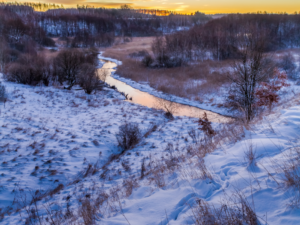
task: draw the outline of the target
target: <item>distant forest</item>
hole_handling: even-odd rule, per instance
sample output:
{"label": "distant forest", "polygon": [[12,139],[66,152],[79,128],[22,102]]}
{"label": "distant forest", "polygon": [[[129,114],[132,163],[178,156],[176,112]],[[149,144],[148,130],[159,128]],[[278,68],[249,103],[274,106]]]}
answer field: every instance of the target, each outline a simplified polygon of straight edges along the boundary
{"label": "distant forest", "polygon": [[50,47],[55,45],[53,37],[59,38],[67,43],[66,47],[76,48],[83,47],[104,47],[111,46],[114,42],[116,37],[121,37],[123,41],[131,41],[132,37],[155,36],[159,37],[165,34],[164,38],[157,39],[153,46],[153,52],[164,65],[165,59],[171,58],[175,64],[200,58],[208,52],[212,53],[213,57],[218,60],[233,58],[238,58],[243,41],[247,37],[265,40],[264,51],[270,51],[290,47],[300,47],[300,14],[291,15],[285,14],[230,14],[217,19],[213,19],[201,12],[197,12],[191,15],[178,14],[168,11],[140,9],[132,9],[126,5],[118,9],[95,8],[87,6],[66,9],[61,6],[53,4],[13,3],[0,3],[0,62],[2,69],[5,64],[16,61],[20,54],[36,52],[38,46]]}
{"label": "distant forest", "polygon": [[[162,14],[162,11],[140,10],[134,10],[125,5],[118,9],[92,8],[85,6],[79,6],[76,8],[65,9],[60,6],[53,4],[34,4],[26,3],[22,4],[16,3],[0,3],[0,61],[2,69],[6,63],[17,61],[19,54],[35,52],[38,46],[50,47],[55,45],[52,38],[56,37],[67,42],[67,47],[106,47],[113,44],[115,37],[121,37],[125,41],[130,41],[132,37],[159,35],[163,33],[170,33],[175,31],[180,27],[190,27],[203,21],[209,20],[210,18],[199,12],[192,16],[188,15],[172,14],[165,12],[169,16],[158,16],[155,14]],[[37,12],[35,9],[42,10]]]}

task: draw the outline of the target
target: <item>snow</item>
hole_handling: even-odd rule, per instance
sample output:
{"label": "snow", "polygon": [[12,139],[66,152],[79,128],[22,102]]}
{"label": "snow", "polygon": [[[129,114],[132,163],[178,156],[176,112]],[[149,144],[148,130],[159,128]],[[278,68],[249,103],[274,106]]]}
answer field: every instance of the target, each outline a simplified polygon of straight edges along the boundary
{"label": "snow", "polygon": [[[213,178],[203,178],[199,164],[199,157],[191,152],[191,148],[198,149],[188,133],[192,129],[198,129],[194,118],[177,117],[173,120],[165,119],[162,112],[133,104],[124,100],[122,96],[114,90],[108,88],[89,97],[81,91],[68,91],[55,87],[31,87],[13,83],[3,82],[7,89],[10,98],[5,105],[0,105],[0,148],[1,152],[0,173],[0,209],[11,205],[15,194],[13,190],[17,186],[45,190],[54,188],[60,183],[64,184],[64,188],[52,197],[45,198],[38,202],[41,215],[47,215],[42,205],[51,204],[63,211],[67,208],[67,197],[71,195],[70,202],[72,212],[76,215],[79,205],[78,198],[90,194],[90,199],[96,199],[102,190],[110,196],[104,208],[98,212],[97,224],[129,224],[133,225],[150,224],[193,224],[192,207],[196,199],[200,198],[218,207],[222,201],[238,191],[252,204],[261,224],[299,224],[299,208],[293,208],[288,205],[292,199],[299,191],[285,185],[283,171],[276,169],[276,165],[283,165],[288,157],[295,157],[292,151],[299,147],[300,113],[299,87],[294,85],[285,89],[281,94],[281,103],[273,109],[272,114],[266,114],[248,127],[235,131],[238,125],[226,125],[212,124],[217,133],[228,126],[227,135],[232,138],[224,138],[213,151],[204,155],[205,166]],[[109,160],[110,155],[119,153],[115,136],[119,126],[126,121],[137,122],[145,134],[153,125],[158,126],[135,147],[115,160]],[[161,94],[150,87],[114,75],[115,78],[155,95]],[[93,164],[99,160],[101,169],[93,175],[84,177],[80,174],[89,163]],[[1,224],[20,224],[20,214],[15,212],[5,217]],[[124,181],[128,179],[135,179],[137,183],[130,194],[126,196],[126,186]],[[252,146],[257,156],[254,163],[250,165],[245,154]],[[141,179],[141,165],[144,160],[147,174]],[[181,98],[175,99],[190,104],[201,105]],[[76,217],[76,222],[83,224],[82,217]],[[167,165],[173,159],[177,160],[173,166]],[[35,175],[31,175],[35,170],[35,166],[40,166]],[[56,175],[50,175],[52,170],[57,170]],[[79,177],[78,183],[72,182]],[[164,168],[162,171],[156,168]]]}
{"label": "snow", "polygon": [[[159,121],[155,113],[163,114],[157,111],[137,106],[123,100],[123,96],[111,89],[107,89],[92,96],[88,96],[82,91],[68,91],[53,87],[33,87],[12,83],[4,82],[9,96],[5,105],[0,105],[1,112],[0,117],[0,152],[1,156],[0,169],[0,200],[0,208],[10,205],[14,195],[11,191],[18,185],[34,189],[45,189],[52,188],[59,183],[67,184],[89,163],[94,163],[99,159],[100,166],[106,163],[109,156],[118,152],[116,140],[114,136],[121,124],[126,120],[137,122],[141,125],[142,129],[147,129],[153,120]],[[55,174],[50,176],[52,170]],[[34,168],[39,165],[39,170]]]}
{"label": "snow", "polygon": [[118,60],[111,58],[102,56],[103,52],[101,52],[98,54],[98,58],[104,60],[110,61],[116,63],[118,65],[122,65],[122,62]]}

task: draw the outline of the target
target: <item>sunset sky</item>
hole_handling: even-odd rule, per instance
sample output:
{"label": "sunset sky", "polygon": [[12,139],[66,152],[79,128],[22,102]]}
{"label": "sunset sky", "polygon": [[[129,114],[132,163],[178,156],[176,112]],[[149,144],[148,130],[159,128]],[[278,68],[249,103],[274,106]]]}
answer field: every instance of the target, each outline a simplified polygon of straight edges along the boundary
{"label": "sunset sky", "polygon": [[48,0],[32,1],[28,0],[25,2],[34,2],[49,3],[62,4],[66,7],[76,6],[77,4],[92,5],[96,7],[108,7],[119,8],[120,5],[127,4],[134,8],[142,8],[161,9],[172,10],[183,13],[189,13],[194,12],[199,10],[208,14],[223,13],[234,13],[238,12],[242,13],[262,11],[274,12],[281,12],[294,13],[295,11],[300,12],[300,0],[232,0],[164,0]]}

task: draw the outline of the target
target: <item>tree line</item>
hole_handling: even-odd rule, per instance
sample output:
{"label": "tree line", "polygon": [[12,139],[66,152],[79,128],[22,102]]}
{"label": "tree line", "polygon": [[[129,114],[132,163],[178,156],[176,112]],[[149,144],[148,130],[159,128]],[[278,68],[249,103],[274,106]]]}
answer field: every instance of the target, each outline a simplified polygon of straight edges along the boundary
{"label": "tree line", "polygon": [[274,51],[275,50],[300,46],[300,14],[295,14],[291,15],[285,14],[233,14],[217,19],[211,20],[206,23],[199,24],[192,27],[188,30],[174,33],[164,36],[160,36],[153,42],[152,49],[155,57],[152,61],[156,67],[167,67],[180,66],[185,63],[195,60],[204,59],[208,58],[217,60],[236,59],[243,57],[242,48],[246,40],[250,37],[253,39],[264,39],[264,46],[262,50],[264,52]]}
{"label": "tree line", "polygon": [[[191,20],[189,16],[172,14],[162,17],[148,14],[143,11],[134,10],[127,7],[121,7],[121,9],[111,9],[87,7],[81,7],[66,9],[60,6],[54,4],[26,3],[0,3],[0,70],[3,71],[7,80],[17,82],[24,84],[35,85],[42,82],[46,87],[53,82],[58,82],[62,84],[68,84],[68,89],[75,85],[79,84],[88,94],[99,87],[99,74],[97,74],[97,55],[93,47],[106,47],[112,45],[116,37],[122,37],[124,41],[128,41],[135,36],[142,36],[157,35],[161,33],[175,29],[179,26],[191,26]],[[56,54],[46,54],[40,50],[44,47],[55,47],[54,37],[64,41],[66,49]],[[89,48],[89,51],[84,50],[79,48]],[[84,77],[79,74],[84,74]]]}
{"label": "tree line", "polygon": [[[81,7],[66,9],[53,4],[17,3],[0,3],[0,61],[1,69],[3,69],[5,64],[16,61],[21,53],[34,53],[39,46],[50,47],[56,45],[51,38],[56,37],[66,41],[66,47],[73,47],[77,48],[82,47],[106,47],[112,45],[116,37],[122,37],[123,41],[130,41],[132,37],[157,35],[175,30],[180,26],[192,26],[193,22],[199,21],[199,14],[193,16],[170,14],[167,16],[160,16],[146,14],[144,10],[135,10],[124,7],[120,9],[112,9],[85,7]],[[49,10],[43,12],[39,12],[35,11],[36,8]],[[203,13],[202,17],[206,17]]]}

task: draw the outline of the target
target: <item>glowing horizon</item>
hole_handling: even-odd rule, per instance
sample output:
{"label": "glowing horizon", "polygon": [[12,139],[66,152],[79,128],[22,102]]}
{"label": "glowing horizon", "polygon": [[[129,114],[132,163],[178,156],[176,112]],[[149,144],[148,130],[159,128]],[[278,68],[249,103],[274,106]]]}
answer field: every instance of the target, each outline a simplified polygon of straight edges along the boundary
{"label": "glowing horizon", "polygon": [[75,7],[78,5],[88,5],[96,7],[116,8],[120,8],[120,6],[126,4],[133,8],[138,9],[154,9],[175,11],[179,13],[192,13],[196,11],[200,11],[207,14],[246,13],[251,13],[261,11],[263,12],[266,11],[269,13],[285,12],[291,14],[295,12],[299,13],[300,9],[300,1],[291,0],[287,0],[283,3],[282,1],[276,0],[273,1],[269,0],[262,1],[260,0],[244,0],[246,1],[230,0],[226,1],[222,0],[187,0],[183,1],[179,0],[40,0],[42,1],[36,0],[28,1],[24,0],[20,0],[16,2],[27,2],[53,4],[63,4],[65,8]]}

